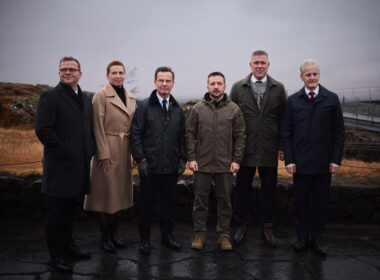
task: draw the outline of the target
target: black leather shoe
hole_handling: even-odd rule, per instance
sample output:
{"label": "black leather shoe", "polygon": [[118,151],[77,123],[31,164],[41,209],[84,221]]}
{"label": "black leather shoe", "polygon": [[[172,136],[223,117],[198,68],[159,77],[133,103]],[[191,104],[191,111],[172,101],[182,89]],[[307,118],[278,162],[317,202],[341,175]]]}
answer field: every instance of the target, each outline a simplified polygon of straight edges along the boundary
{"label": "black leather shoe", "polygon": [[265,226],[262,233],[262,237],[265,242],[272,248],[277,248],[277,242],[273,234],[273,232],[272,228],[266,227]]}
{"label": "black leather shoe", "polygon": [[167,237],[162,237],[161,243],[165,246],[170,248],[174,250],[180,251],[181,250],[181,246],[176,242],[172,236],[165,236]]}
{"label": "black leather shoe", "polygon": [[82,250],[77,246],[77,245],[73,244],[68,246],[65,248],[65,253],[68,255],[75,257],[86,259],[90,258],[90,256],[89,252]]}
{"label": "black leather shoe", "polygon": [[240,225],[237,230],[233,238],[233,241],[235,245],[240,245],[244,241],[247,231],[247,225]]}
{"label": "black leather shoe", "polygon": [[314,251],[314,252],[323,257],[325,257],[327,254],[327,248],[324,246],[323,245],[320,240],[312,240],[311,245],[311,246]]}
{"label": "black leather shoe", "polygon": [[57,271],[65,273],[72,273],[73,271],[73,269],[71,265],[67,263],[61,258],[53,258],[52,256],[50,263],[51,267]]}
{"label": "black leather shoe", "polygon": [[299,240],[293,244],[293,250],[297,252],[302,251],[306,249],[308,245],[308,240],[305,238],[299,238],[301,239],[297,239]]}
{"label": "black leather shoe", "polygon": [[139,249],[142,254],[149,254],[151,250],[151,247],[149,239],[142,239],[140,243],[140,245]]}

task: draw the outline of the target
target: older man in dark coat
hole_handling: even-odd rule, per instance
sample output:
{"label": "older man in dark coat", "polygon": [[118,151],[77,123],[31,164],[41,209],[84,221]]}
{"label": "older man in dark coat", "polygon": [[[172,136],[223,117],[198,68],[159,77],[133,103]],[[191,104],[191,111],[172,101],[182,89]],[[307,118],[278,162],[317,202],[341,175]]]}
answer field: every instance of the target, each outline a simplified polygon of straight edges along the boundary
{"label": "older man in dark coat", "polygon": [[305,85],[302,89],[290,96],[287,103],[283,127],[283,143],[286,168],[289,173],[293,174],[294,214],[294,220],[299,240],[293,246],[295,251],[300,251],[306,249],[309,243],[309,239],[311,236],[311,245],[314,251],[320,255],[325,256],[327,252],[321,241],[327,217],[331,179],[331,174],[337,172],[342,159],[345,133],[343,117],[339,100],[337,95],[319,84],[320,72],[318,64],[315,60],[305,60],[301,67],[301,78]]}
{"label": "older man in dark coat", "polygon": [[92,106],[90,98],[82,93],[78,83],[82,73],[78,60],[72,57],[63,57],[60,62],[59,69],[60,83],[54,88],[43,93],[40,98],[37,105],[35,131],[38,137],[44,146],[42,193],[49,197],[49,203],[47,211],[46,229],[47,243],[50,253],[52,267],[61,272],[71,272],[73,267],[64,261],[64,253],[88,259],[89,254],[81,250],[75,244],[72,236],[74,215],[77,198],[89,192],[89,181],[90,161],[95,149],[95,145],[92,130]]}

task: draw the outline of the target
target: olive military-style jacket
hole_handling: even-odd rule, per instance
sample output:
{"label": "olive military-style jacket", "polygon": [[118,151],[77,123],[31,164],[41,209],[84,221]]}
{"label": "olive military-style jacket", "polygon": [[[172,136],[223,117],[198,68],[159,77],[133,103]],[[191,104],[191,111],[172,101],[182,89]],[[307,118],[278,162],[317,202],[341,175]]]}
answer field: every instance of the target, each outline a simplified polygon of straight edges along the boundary
{"label": "olive military-style jacket", "polygon": [[230,166],[233,161],[240,164],[243,157],[245,142],[245,126],[243,116],[238,106],[229,99],[225,93],[223,100],[217,104],[211,100],[209,93],[206,93],[203,100],[194,105],[187,120],[186,129],[186,140],[188,160],[191,161],[196,160],[198,165],[199,172],[214,173],[224,173],[229,172]]}

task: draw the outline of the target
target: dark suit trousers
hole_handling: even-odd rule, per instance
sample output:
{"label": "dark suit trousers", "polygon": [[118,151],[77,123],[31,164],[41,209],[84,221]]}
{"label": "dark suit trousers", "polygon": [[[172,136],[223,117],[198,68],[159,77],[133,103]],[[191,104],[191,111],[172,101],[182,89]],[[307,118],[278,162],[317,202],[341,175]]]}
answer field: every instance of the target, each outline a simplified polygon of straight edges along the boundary
{"label": "dark suit trousers", "polygon": [[77,199],[76,197],[63,198],[59,197],[50,197],[47,210],[46,223],[46,236],[48,248],[51,256],[54,257],[63,257],[65,247],[71,245],[73,242],[73,225],[75,210]]}
{"label": "dark suit trousers", "polygon": [[312,175],[302,174],[295,174],[293,177],[294,212],[294,221],[297,233],[299,238],[308,238],[310,234],[312,239],[320,239],[324,231],[327,218],[329,203],[329,196],[331,181],[331,176],[330,172],[325,174]]}
{"label": "dark suit trousers", "polygon": [[143,239],[150,238],[152,215],[152,206],[154,202],[156,194],[160,193],[160,228],[162,236],[166,236],[171,235],[173,230],[175,219],[176,196],[177,180],[177,174],[150,174],[150,177],[140,177],[139,207],[138,205],[139,213],[138,215],[139,219],[138,223],[140,236]]}
{"label": "dark suit trousers", "polygon": [[[275,224],[276,213],[276,197],[277,175],[277,167],[258,167],[258,172],[261,180],[260,203],[261,220],[264,226],[271,227]],[[242,166],[238,172],[236,178],[236,186],[234,192],[234,220],[239,224],[248,224],[251,205],[252,184],[256,171],[256,167],[246,167]]]}

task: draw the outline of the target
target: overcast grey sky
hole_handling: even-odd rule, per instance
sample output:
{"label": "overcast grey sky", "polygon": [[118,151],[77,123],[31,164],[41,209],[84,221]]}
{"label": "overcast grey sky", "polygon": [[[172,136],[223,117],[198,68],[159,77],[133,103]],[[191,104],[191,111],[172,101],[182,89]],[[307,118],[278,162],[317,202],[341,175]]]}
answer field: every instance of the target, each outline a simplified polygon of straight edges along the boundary
{"label": "overcast grey sky", "polygon": [[105,72],[107,63],[114,59],[122,60],[128,68],[138,67],[137,82],[133,85],[139,88],[138,98],[147,97],[154,88],[153,75],[156,67],[164,65],[172,67],[176,75],[173,95],[182,100],[202,97],[206,89],[206,80],[209,73],[216,70],[225,73],[228,93],[234,82],[244,77],[250,72],[249,63],[252,51],[262,49],[268,51],[270,63],[269,74],[283,83],[290,94],[302,87],[302,82],[299,77],[299,66],[304,59],[313,58],[319,61],[321,69],[321,83],[332,90],[380,86],[380,0],[290,0],[286,1],[226,0],[78,0],[0,0],[0,81],[55,85],[58,80],[58,60],[65,55],[75,56],[81,62],[83,75],[79,83],[84,90],[97,91],[106,84]]}

